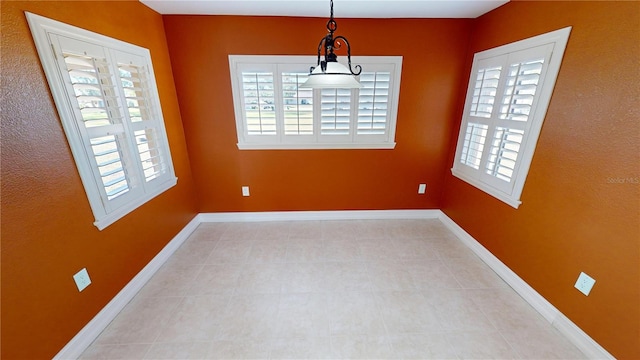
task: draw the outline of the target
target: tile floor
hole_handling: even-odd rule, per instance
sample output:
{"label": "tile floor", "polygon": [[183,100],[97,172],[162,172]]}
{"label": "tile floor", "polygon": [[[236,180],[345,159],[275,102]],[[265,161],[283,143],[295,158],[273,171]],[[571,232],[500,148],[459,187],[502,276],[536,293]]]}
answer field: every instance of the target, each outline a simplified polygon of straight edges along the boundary
{"label": "tile floor", "polygon": [[351,221],[318,221],[202,224],[86,351],[81,359],[488,359],[577,359],[586,357],[523,300],[437,220],[355,220]]}

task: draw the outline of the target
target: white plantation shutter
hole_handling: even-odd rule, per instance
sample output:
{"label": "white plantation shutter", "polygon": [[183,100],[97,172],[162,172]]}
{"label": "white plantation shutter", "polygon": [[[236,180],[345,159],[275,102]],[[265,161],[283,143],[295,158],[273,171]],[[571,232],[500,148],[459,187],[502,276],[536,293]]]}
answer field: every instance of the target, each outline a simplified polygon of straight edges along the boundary
{"label": "white plantation shutter", "polygon": [[[96,48],[98,57],[87,56],[84,52],[76,51],[75,53],[69,50],[63,53],[64,62],[68,76],[71,96],[76,98],[78,115],[77,119],[79,123],[80,131],[86,134],[98,177],[102,181],[101,193],[107,202],[127,193],[130,188],[124,169],[121,143],[123,138],[124,130],[118,105],[115,85],[111,79],[104,53],[101,48]],[[73,45],[73,40],[63,39],[69,45]],[[72,47],[67,45],[68,50]]]}
{"label": "white plantation shutter", "polygon": [[462,152],[460,158],[460,162],[475,169],[479,169],[481,159],[487,134],[488,124],[469,123],[465,134]]}
{"label": "white plantation shutter", "polygon": [[244,103],[244,115],[246,119],[246,130],[248,135],[276,135],[275,91],[274,84],[274,76],[273,72],[242,72],[242,87]]}
{"label": "white plantation shutter", "polygon": [[286,72],[282,74],[282,96],[283,100],[282,104],[284,111],[284,131],[285,135],[311,135],[314,133],[313,112],[313,91],[310,89],[302,89],[298,87],[308,79],[308,73],[294,73]]}
{"label": "white plantation shutter", "polygon": [[[484,65],[488,67],[483,67],[478,70],[473,93],[470,110],[470,116],[486,118],[490,118],[493,112],[493,107],[497,93],[498,84],[502,68],[502,66],[495,66],[493,67]],[[494,59],[498,61],[500,59]]]}
{"label": "white plantation shutter", "polygon": [[321,95],[321,122],[320,127],[322,135],[349,135],[351,125],[351,105],[352,93],[351,89],[320,89]]}
{"label": "white plantation shutter", "polygon": [[359,91],[358,103],[357,134],[385,135],[389,121],[389,100],[391,72],[363,72],[360,76],[360,82],[362,87]]}
{"label": "white plantation shutter", "polygon": [[351,60],[368,69],[360,75],[361,89],[312,89],[299,87],[308,79],[309,65],[314,64],[317,58],[304,56],[268,56],[230,55],[229,60],[238,136],[238,148],[243,149],[302,149],[333,148],[394,148],[394,141],[402,57],[355,57]]}
{"label": "white plantation shutter", "polygon": [[148,50],[38,16],[27,13],[30,26],[70,146],[96,220],[94,225],[102,229],[172,186],[176,182]]}
{"label": "white plantation shutter", "polygon": [[158,109],[154,104],[152,90],[154,86],[150,80],[150,71],[143,58],[122,52],[114,51],[114,57],[116,61],[121,88],[121,95],[124,102],[125,114],[128,118],[129,138],[133,138],[134,145],[137,161],[138,178],[144,179],[144,187],[149,186],[154,182],[168,181],[174,174],[168,170],[171,168],[170,157],[163,122]]}
{"label": "white plantation shutter", "polygon": [[452,171],[458,177],[517,208],[520,203],[520,196],[557,75],[570,30],[568,28],[475,54],[467,95],[462,125],[460,131],[454,165]]}

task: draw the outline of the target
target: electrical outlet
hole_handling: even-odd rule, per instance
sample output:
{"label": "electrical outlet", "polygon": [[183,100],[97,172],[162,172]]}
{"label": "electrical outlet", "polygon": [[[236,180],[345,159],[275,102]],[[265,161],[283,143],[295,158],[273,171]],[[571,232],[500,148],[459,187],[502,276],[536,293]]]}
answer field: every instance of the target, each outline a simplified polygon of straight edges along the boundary
{"label": "electrical outlet", "polygon": [[84,268],[78,272],[73,277],[78,289],[80,292],[84,290],[87,286],[91,284],[91,280],[90,279],[87,271],[86,268]]}
{"label": "electrical outlet", "polygon": [[574,287],[580,291],[586,296],[588,296],[591,290],[595,283],[595,280],[583,272],[581,272],[576,283],[575,283]]}
{"label": "electrical outlet", "polygon": [[425,194],[426,190],[426,184],[420,184],[419,183],[418,194]]}
{"label": "electrical outlet", "polygon": [[242,194],[245,198],[246,197],[250,196],[249,187],[250,186],[242,186]]}

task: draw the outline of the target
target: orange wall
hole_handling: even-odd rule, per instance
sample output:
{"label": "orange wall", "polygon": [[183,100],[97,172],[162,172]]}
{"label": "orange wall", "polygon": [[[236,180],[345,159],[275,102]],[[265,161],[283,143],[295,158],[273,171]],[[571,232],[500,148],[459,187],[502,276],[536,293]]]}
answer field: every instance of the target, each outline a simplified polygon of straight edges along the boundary
{"label": "orange wall", "polygon": [[[352,44],[352,55],[404,55],[396,135],[397,147],[393,150],[280,150],[272,151],[238,150],[228,60],[228,54],[313,55],[319,41],[326,33],[326,18],[302,18],[216,16],[164,16],[164,22],[186,135],[202,212],[239,211],[374,209],[413,209],[438,208],[449,148],[450,134],[457,119],[455,115],[459,104],[459,84],[467,76],[464,72],[471,19],[380,20],[364,19],[338,19],[338,34],[346,36]],[[246,199],[241,196],[241,185],[250,185],[252,195]],[[428,183],[427,195],[417,195],[418,183]]]}
{"label": "orange wall", "polygon": [[[2,152],[2,214],[2,359],[50,359],[85,325],[193,218],[197,211],[185,142],[166,44],[161,16],[137,2],[3,2],[1,10],[2,26]],[[160,96],[178,181],[178,185],[102,231],[92,225],[94,220],[56,111],[25,18],[25,10],[149,48],[156,73]],[[92,284],[80,294],[71,276],[84,267],[88,269]]]}
{"label": "orange wall", "polygon": [[[448,174],[442,206],[445,212],[568,317],[616,357],[622,359],[640,359],[640,130],[640,86],[640,2],[521,2],[509,3],[479,18],[474,25],[471,53],[568,26],[573,27],[557,82],[522,196],[522,205],[516,210]],[[572,286],[582,270],[598,281],[587,298]],[[452,145],[449,166],[451,166],[455,150]]]}

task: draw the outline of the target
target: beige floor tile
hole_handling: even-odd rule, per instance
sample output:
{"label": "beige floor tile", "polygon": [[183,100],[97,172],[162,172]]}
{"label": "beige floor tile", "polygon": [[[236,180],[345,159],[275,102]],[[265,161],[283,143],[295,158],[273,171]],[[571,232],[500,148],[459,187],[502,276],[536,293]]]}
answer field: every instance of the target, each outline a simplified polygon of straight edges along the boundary
{"label": "beige floor tile", "polygon": [[403,261],[395,260],[385,260],[383,261],[372,261],[366,263],[367,272],[374,291],[415,291],[417,290],[412,277],[406,265]]}
{"label": "beige floor tile", "polygon": [[242,239],[227,239],[218,241],[215,247],[206,260],[206,264],[244,263],[247,261],[253,245],[254,240]]}
{"label": "beige floor tile", "polygon": [[326,239],[326,238],[321,241],[323,261],[343,262],[364,261],[364,258],[357,243],[352,240],[341,238],[332,238]]}
{"label": "beige floor tile", "polygon": [[422,237],[431,238],[446,238],[457,239],[451,232],[443,223],[436,219],[432,219],[430,220],[426,220],[424,225],[426,228]]}
{"label": "beige floor tile", "polygon": [[425,238],[429,232],[433,227],[431,220],[424,220],[412,219],[410,220],[397,220],[390,222],[387,229],[387,233],[389,237],[394,239],[397,238]]}
{"label": "beige floor tile", "polygon": [[358,335],[356,336],[333,336],[331,339],[332,350],[336,354],[337,358],[344,359],[388,359],[394,357],[393,350],[388,340],[382,336],[374,336]]}
{"label": "beige floor tile", "polygon": [[322,238],[322,221],[295,221],[290,223],[289,228],[289,239],[307,239],[318,240]]}
{"label": "beige floor tile", "polygon": [[397,260],[395,245],[389,238],[368,238],[366,239],[360,239],[357,241],[362,255],[365,261],[388,261]]}
{"label": "beige floor tile", "polygon": [[385,330],[382,316],[374,300],[373,294],[369,292],[344,292],[340,293],[330,293],[328,299],[328,311],[330,322],[330,331],[332,336],[337,335],[365,335],[380,336],[385,334]]}
{"label": "beige floor tile", "polygon": [[538,321],[534,321],[522,324],[520,327],[514,327],[502,329],[501,332],[504,338],[519,355],[523,359],[587,359],[587,357],[581,352],[554,328],[547,323],[542,323],[546,320],[538,319]]}
{"label": "beige floor tile", "polygon": [[384,323],[389,334],[425,333],[430,332],[438,332],[443,330],[443,325],[441,320],[438,316],[438,310],[430,305],[422,294],[415,292],[384,292],[375,294],[375,300],[384,320]]}
{"label": "beige floor tile", "polygon": [[481,331],[492,332],[497,330],[483,313],[481,308],[474,303],[471,298],[472,293],[462,289],[432,289],[423,291],[424,296],[431,307],[437,310],[436,315],[443,327],[443,331]]}
{"label": "beige floor tile", "polygon": [[251,240],[256,238],[258,231],[260,227],[260,223],[250,222],[244,223],[229,223],[220,237],[220,240]]}
{"label": "beige floor tile", "polygon": [[161,360],[170,359],[175,360],[186,359],[206,359],[208,355],[211,344],[210,342],[187,342],[185,343],[154,343],[146,354],[145,359],[154,360]]}
{"label": "beige floor tile", "polygon": [[400,260],[429,260],[438,258],[437,251],[432,242],[428,240],[420,238],[396,238],[392,240],[394,257]]}
{"label": "beige floor tile", "polygon": [[229,223],[201,223],[197,228],[190,236],[190,241],[199,240],[219,240],[229,226]]}
{"label": "beige floor tile", "polygon": [[327,305],[327,295],[322,293],[309,293],[305,294],[289,294],[281,296],[278,312],[276,336],[280,338],[328,338],[330,334],[330,324]]}
{"label": "beige floor tile", "polygon": [[463,332],[447,333],[446,336],[449,343],[455,349],[457,356],[461,359],[519,359],[518,355],[510,346],[497,330],[496,332]]}
{"label": "beige floor tile", "polygon": [[393,224],[393,220],[356,220],[356,222],[358,229],[356,233],[356,239],[371,239],[388,238],[388,231],[389,224]]}
{"label": "beige floor tile", "polygon": [[287,242],[286,262],[323,262],[325,259],[325,250],[322,245],[321,238],[314,239],[296,238],[292,238],[290,237]]}
{"label": "beige floor tile", "polygon": [[336,359],[338,358],[331,348],[331,342],[329,337],[295,338],[287,337],[285,338],[279,338],[273,341],[270,354],[270,359],[274,360],[283,359]]}
{"label": "beige floor tile", "polygon": [[325,290],[331,292],[354,291],[369,291],[372,287],[368,276],[367,269],[364,262],[328,262],[323,263],[324,267],[322,280]]}
{"label": "beige floor tile", "polygon": [[358,222],[354,221],[342,220],[335,220],[333,221],[322,221],[321,224],[322,234],[322,238],[328,240],[347,240],[355,238],[357,233],[360,229]]}
{"label": "beige floor tile", "polygon": [[406,270],[410,275],[416,288],[420,290],[441,289],[449,289],[462,288],[447,266],[439,259],[429,259],[425,260],[411,260],[404,263]]}
{"label": "beige floor tile", "polygon": [[242,267],[241,273],[236,283],[235,292],[236,295],[249,294],[276,294],[280,293],[283,282],[284,272],[284,265],[279,263],[267,263],[263,264],[247,264]]}
{"label": "beige floor tile", "polygon": [[84,352],[80,358],[82,360],[118,360],[141,359],[143,358],[151,346],[151,344],[114,344],[110,345],[92,345]]}
{"label": "beige floor tile", "polygon": [[283,264],[283,278],[281,290],[283,294],[292,293],[315,293],[323,291],[326,291],[327,287],[324,280],[325,274],[325,263],[319,262],[294,262]]}
{"label": "beige floor tile", "polygon": [[260,240],[253,242],[252,246],[247,259],[247,263],[281,263],[286,262],[287,248],[288,243],[286,236],[280,240]]}
{"label": "beige floor tile", "polygon": [[268,359],[270,350],[270,342],[259,340],[247,340],[240,338],[239,339],[229,340],[221,340],[213,342],[205,359]]}
{"label": "beige floor tile", "polygon": [[183,299],[179,297],[136,297],[126,306],[120,314],[116,317],[96,340],[95,343],[99,345],[112,344],[122,344],[153,343],[156,339],[162,327],[168,324],[171,315]]}
{"label": "beige floor tile", "polygon": [[236,263],[229,263],[231,264],[207,265],[203,266],[187,291],[187,295],[191,296],[221,294],[233,294],[243,269],[244,265]]}
{"label": "beige floor tile", "polygon": [[521,298],[485,264],[437,220],[341,220],[250,223],[217,223],[200,225],[150,281],[82,355],[83,359],[337,359],[492,359],[579,359],[585,356]]}
{"label": "beige floor tile", "polygon": [[465,258],[472,258],[477,260],[477,256],[461,241],[452,235],[446,237],[428,238],[424,240],[429,242],[437,254],[439,258],[446,262],[450,259]]}
{"label": "beige floor tile", "polygon": [[445,263],[462,288],[469,289],[498,288],[508,288],[508,285],[487,265],[475,256],[474,258],[454,258],[448,259]]}
{"label": "beige floor tile", "polygon": [[509,331],[520,328],[524,324],[534,324],[545,327],[550,325],[536,310],[527,303],[516,293],[511,289],[484,289],[466,290],[470,296],[472,301],[480,307],[487,318],[496,328],[505,331]]}
{"label": "beige floor tile", "polygon": [[166,264],[169,265],[191,265],[204,264],[211,253],[217,244],[217,240],[198,240],[189,238],[177,249]]}
{"label": "beige floor tile", "polygon": [[174,263],[172,264],[165,264],[152,278],[143,288],[138,295],[139,297],[170,296],[183,296],[187,294],[198,274],[204,265],[186,265]]}
{"label": "beige floor tile", "polygon": [[241,340],[249,342],[258,341],[264,341],[275,338],[277,330],[277,319],[280,295],[278,294],[260,294],[256,295],[244,295],[232,297],[227,308],[221,318],[218,329],[217,340],[232,341],[237,341]]}
{"label": "beige floor tile", "polygon": [[394,357],[401,359],[436,359],[440,360],[449,359],[458,359],[454,349],[449,343],[445,335],[441,333],[421,333],[417,334],[412,334],[394,335],[389,337],[389,341],[393,349]]}
{"label": "beige floor tile", "polygon": [[155,342],[209,342],[214,340],[220,327],[223,316],[230,300],[230,296],[226,295],[210,295],[208,296],[194,296],[186,297],[177,308],[173,312],[169,322],[162,328]]}
{"label": "beige floor tile", "polygon": [[285,222],[275,221],[273,222],[262,222],[256,223],[256,231],[254,235],[253,239],[261,241],[264,240],[275,240],[279,241],[286,240],[289,234],[289,229],[291,222]]}

